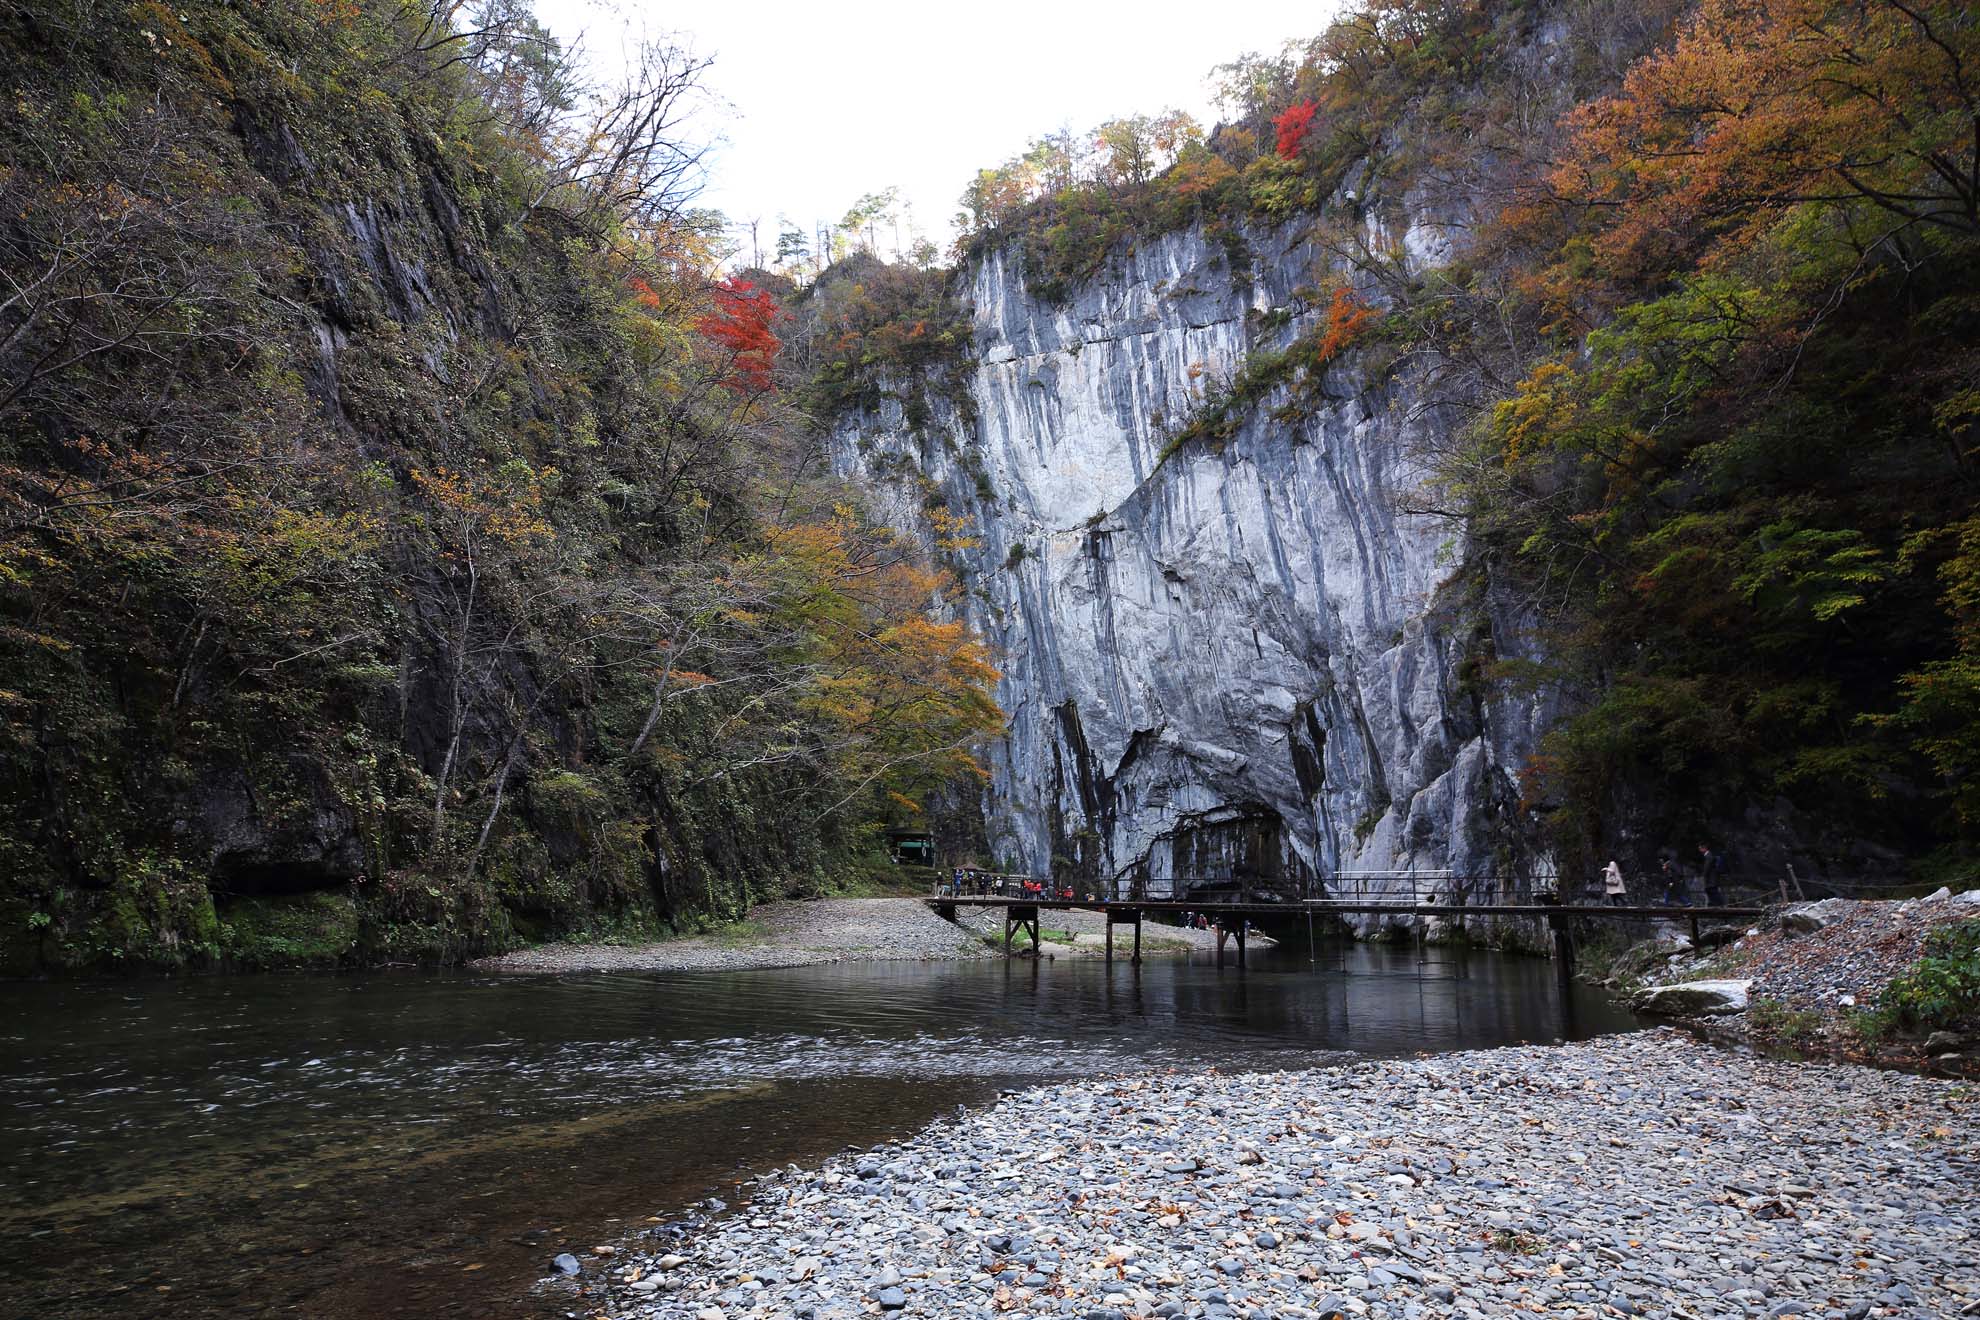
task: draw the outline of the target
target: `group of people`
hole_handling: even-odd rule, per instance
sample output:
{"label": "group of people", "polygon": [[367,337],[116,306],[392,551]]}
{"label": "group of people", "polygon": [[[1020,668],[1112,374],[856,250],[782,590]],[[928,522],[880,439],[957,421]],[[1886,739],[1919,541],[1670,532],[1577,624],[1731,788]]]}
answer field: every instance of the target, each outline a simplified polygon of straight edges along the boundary
{"label": "group of people", "polygon": [[[944,880],[937,880],[937,895],[986,897],[1001,891],[1006,878],[968,868],[958,867]],[[1077,901],[1077,891],[1069,884],[1050,885],[1037,878],[1025,878],[1018,883],[1022,896],[1027,899],[1050,901]],[[1084,898],[1088,902],[1096,901],[1095,895],[1089,891]]]}
{"label": "group of people", "polygon": [[985,897],[991,893],[993,886],[992,878],[988,874],[969,868],[954,868],[946,883],[938,881],[936,893],[959,897],[968,896]]}
{"label": "group of people", "polygon": [[[1698,872],[1707,907],[1725,906],[1724,887],[1728,869],[1724,854],[1703,842],[1696,846],[1699,855]],[[1690,906],[1688,877],[1674,856],[1665,853],[1660,860],[1658,877],[1662,886],[1662,903],[1666,906]],[[1627,886],[1619,863],[1612,859],[1604,869],[1602,876],[1603,889],[1610,906],[1624,906],[1627,899]]]}

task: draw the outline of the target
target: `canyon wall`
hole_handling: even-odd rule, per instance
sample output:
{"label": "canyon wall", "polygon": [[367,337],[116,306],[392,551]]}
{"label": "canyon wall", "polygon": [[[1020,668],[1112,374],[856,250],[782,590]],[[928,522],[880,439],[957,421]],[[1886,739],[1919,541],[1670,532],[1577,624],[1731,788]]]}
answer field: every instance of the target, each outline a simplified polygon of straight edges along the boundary
{"label": "canyon wall", "polygon": [[[946,552],[967,588],[965,609],[999,652],[1008,735],[994,750],[985,806],[993,861],[1012,870],[1163,881],[1228,876],[1288,889],[1316,876],[1344,886],[1406,887],[1405,872],[1452,872],[1471,891],[1545,872],[1547,862],[1524,851],[1515,777],[1546,712],[1489,698],[1468,678],[1480,655],[1517,648],[1506,607],[1467,556],[1461,527],[1421,509],[1422,454],[1456,423],[1412,378],[1351,350],[1328,364],[1319,399],[1268,390],[1218,442],[1171,443],[1190,417],[1228,394],[1250,354],[1287,349],[1326,314],[1327,261],[1290,226],[1217,243],[1190,229],[1140,241],[1060,305],[1030,295],[1019,255],[994,249],[960,271],[976,334],[964,391],[901,376],[838,422],[831,441],[839,472],[868,488],[885,518],[933,543],[929,510],[943,507],[968,537]],[[1395,235],[1415,261],[1440,260],[1446,243],[1425,226]]]}

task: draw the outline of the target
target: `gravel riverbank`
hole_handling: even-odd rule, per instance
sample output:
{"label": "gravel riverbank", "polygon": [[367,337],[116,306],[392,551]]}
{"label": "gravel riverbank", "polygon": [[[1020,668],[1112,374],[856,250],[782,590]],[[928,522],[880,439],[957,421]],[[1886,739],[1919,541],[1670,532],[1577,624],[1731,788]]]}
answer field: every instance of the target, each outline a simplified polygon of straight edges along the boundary
{"label": "gravel riverbank", "polygon": [[519,973],[562,973],[596,971],[709,971],[800,966],[839,962],[952,959],[994,956],[976,935],[938,917],[917,898],[895,897],[774,902],[754,908],[746,922],[722,932],[638,945],[546,945],[479,961],[482,970]]}
{"label": "gravel riverbank", "polygon": [[1778,918],[1746,934],[1724,950],[1699,962],[1717,975],[1752,979],[1753,998],[1772,1000],[1796,1009],[1825,1010],[1871,1003],[1894,976],[1908,969],[1922,955],[1927,935],[1939,926],[1965,920],[1980,920],[1980,889],[1962,893],[1898,901],[1857,901],[1833,899],[1790,907]]}
{"label": "gravel riverbank", "polygon": [[[1952,1075],[1980,1075],[1980,1040],[1970,1023],[1915,1039],[1889,1033],[1869,1014],[1893,979],[1910,971],[1924,953],[1931,932],[1956,923],[1980,921],[1980,889],[1895,901],[1855,901],[1837,898],[1786,907],[1721,948],[1701,955],[1684,944],[1666,957],[1634,999],[1640,1010],[1686,1017],[1721,1041],[1779,1044],[1808,1052],[1915,1067],[1931,1067]],[[1645,954],[1655,954],[1661,945],[1644,945]]]}
{"label": "gravel riverbank", "polygon": [[[1001,938],[1003,917],[1000,909],[961,909],[956,924],[939,918],[917,897],[780,901],[754,908],[746,922],[719,932],[637,945],[584,944],[546,945],[482,960],[474,966],[487,971],[533,974],[608,971],[713,971],[800,966],[824,963],[903,960],[918,961],[1003,956],[985,942],[985,935]],[[1053,909],[1042,916],[1042,927],[1075,935],[1075,945],[1047,944],[1044,951],[1053,956],[1104,957],[1105,922],[1101,912]],[[1144,924],[1144,954],[1215,950],[1215,932],[1168,926],[1151,921]],[[1115,928],[1116,956],[1132,948],[1132,927]],[[1271,945],[1270,939],[1254,935],[1249,942],[1253,950]]]}
{"label": "gravel riverbank", "polygon": [[586,1259],[581,1277],[545,1285],[582,1293],[585,1312],[625,1320],[833,1319],[902,1312],[909,1316],[1264,1317],[1606,1316],[1945,1317],[1979,1313],[1980,1095],[1945,1081],[1838,1065],[1796,1064],[1719,1051],[1669,1029],[1556,1047],[1523,1047],[1274,1075],[1197,1074],[1080,1082],[1030,1090],[873,1152],[765,1177],[742,1208],[666,1254],[627,1247]]}

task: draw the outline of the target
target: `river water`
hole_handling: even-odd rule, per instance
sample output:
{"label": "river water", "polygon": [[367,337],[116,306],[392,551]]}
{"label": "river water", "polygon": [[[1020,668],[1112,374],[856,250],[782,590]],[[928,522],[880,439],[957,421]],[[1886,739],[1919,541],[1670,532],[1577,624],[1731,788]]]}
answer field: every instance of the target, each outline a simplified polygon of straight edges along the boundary
{"label": "river water", "polygon": [[164,1316],[543,1317],[565,1309],[529,1289],[556,1255],[646,1230],[755,1172],[908,1133],[947,1111],[1038,1080],[1177,1067],[1269,1069],[1627,1030],[1629,1017],[1579,988],[1563,1012],[1548,963],[1472,951],[1329,943],[1256,954],[1248,972],[1183,961],[876,963],[734,973],[500,978],[458,972],[0,985],[0,1317]]}

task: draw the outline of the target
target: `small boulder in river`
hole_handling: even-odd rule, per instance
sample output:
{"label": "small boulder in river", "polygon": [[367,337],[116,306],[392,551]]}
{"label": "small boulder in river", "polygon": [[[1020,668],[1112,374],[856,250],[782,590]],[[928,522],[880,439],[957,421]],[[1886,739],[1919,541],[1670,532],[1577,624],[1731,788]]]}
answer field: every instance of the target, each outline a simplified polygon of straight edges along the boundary
{"label": "small boulder in river", "polygon": [[1632,1007],[1643,1013],[1661,1016],[1715,1016],[1735,1014],[1746,1011],[1752,980],[1704,980],[1654,987],[1638,993],[1632,1000]]}
{"label": "small boulder in river", "polygon": [[560,1274],[567,1276],[577,1276],[581,1271],[581,1263],[575,1255],[567,1252],[558,1254],[553,1261],[553,1265]]}

